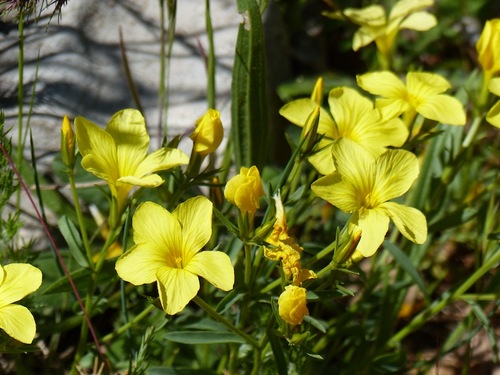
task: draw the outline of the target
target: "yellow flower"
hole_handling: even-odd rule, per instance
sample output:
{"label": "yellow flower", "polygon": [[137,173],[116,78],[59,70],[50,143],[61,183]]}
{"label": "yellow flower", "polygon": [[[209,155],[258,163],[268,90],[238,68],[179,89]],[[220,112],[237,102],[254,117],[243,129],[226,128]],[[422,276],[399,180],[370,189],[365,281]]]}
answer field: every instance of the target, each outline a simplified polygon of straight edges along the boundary
{"label": "yellow flower", "polygon": [[484,28],[476,45],[476,49],[478,53],[478,60],[487,76],[490,77],[499,72],[500,72],[500,18],[490,20],[486,21]]}
{"label": "yellow flower", "polygon": [[68,117],[64,115],[61,128],[61,152],[62,160],[65,166],[72,170],[74,166],[76,157],[75,156],[75,136]]}
{"label": "yellow flower", "polygon": [[388,150],[378,157],[374,157],[362,147],[347,139],[340,139],[333,149],[333,155],[337,171],[314,182],[311,189],[319,196],[345,212],[353,214],[349,223],[356,225],[361,232],[361,238],[356,249],[365,257],[373,255],[383,241],[391,219],[402,234],[411,241],[420,244],[426,241],[427,229],[426,218],[419,210],[396,203],[388,201],[404,194],[410,187],[419,174],[419,168],[417,159],[415,155],[405,150]]}
{"label": "yellow flower", "polygon": [[[384,152],[387,146],[401,146],[406,140],[408,136],[408,130],[402,121],[398,118],[383,115],[373,104],[369,99],[359,94],[356,90],[345,87],[339,87],[330,91],[328,99],[331,115],[325,110],[321,108],[317,134],[324,135],[323,140],[319,142],[318,151],[307,160],[322,174],[332,173],[335,169],[331,155],[331,148],[335,140],[342,137],[351,139],[365,148],[371,153],[376,156]],[[294,124],[303,127],[310,114],[318,105],[310,99],[299,99],[287,104],[280,109],[280,114]]]}
{"label": "yellow flower", "polygon": [[377,99],[376,106],[386,113],[394,114],[398,115],[404,112],[407,117],[411,119],[418,113],[424,117],[444,124],[455,125],[464,125],[466,121],[466,115],[462,105],[456,98],[442,93],[451,88],[450,83],[440,75],[426,72],[409,72],[406,77],[406,86],[394,73],[387,71],[380,71],[357,76],[357,81],[359,86],[372,94],[381,96],[384,98]]}
{"label": "yellow flower", "polygon": [[220,118],[220,114],[217,110],[209,109],[203,116],[196,121],[196,127],[190,137],[193,141],[194,145],[193,147],[195,152],[201,155],[202,157],[207,155],[216,151],[223,139],[223,127]]}
{"label": "yellow flower", "polygon": [[437,21],[434,15],[421,10],[434,4],[434,0],[400,0],[395,4],[387,19],[385,9],[379,5],[371,5],[362,9],[348,8],[341,12],[340,11],[327,13],[325,15],[334,19],[346,19],[362,27],[354,34],[353,45],[353,50],[356,51],[374,41],[378,49],[382,54],[387,55],[391,53],[396,35],[402,29],[409,29],[419,31],[425,31],[430,29],[436,25]]}
{"label": "yellow flower", "polygon": [[287,322],[292,325],[298,325],[302,323],[304,316],[310,315],[306,305],[306,290],[305,288],[293,285],[285,286],[285,289],[279,297],[278,302],[279,313],[282,318]]}
{"label": "yellow flower", "polygon": [[204,278],[218,288],[227,291],[233,289],[234,279],[234,270],[230,259],[227,254],[216,251],[200,251],[208,242],[212,233],[212,204],[206,197],[198,196],[180,204],[175,211],[171,213],[162,207],[152,202],[146,202],[139,205],[133,217],[133,238],[135,245],[118,259],[115,267],[119,276],[123,279],[135,285],[151,283],[156,281],[160,298],[161,304],[166,313],[172,315],[181,311],[196,295],[200,288],[198,275]]}
{"label": "yellow flower", "polygon": [[238,207],[239,210],[243,213],[248,212],[250,216],[253,216],[258,208],[260,207],[259,198],[265,195],[262,184],[259,171],[256,166],[249,167],[251,168],[242,167],[239,174],[230,179],[227,183],[225,188],[224,195],[227,200]]}
{"label": "yellow flower", "polygon": [[162,148],[148,155],[149,139],[144,119],[139,111],[131,109],[126,109],[116,113],[109,122],[105,130],[83,117],[77,117],[75,121],[76,137],[79,150],[83,157],[82,162],[83,168],[107,182],[113,195],[116,199],[118,204],[118,214],[120,214],[126,202],[129,193],[134,186],[149,187],[157,187],[164,182],[156,172],[166,170],[189,162],[189,158],[179,149]]}
{"label": "yellow flower", "polygon": [[27,295],[35,291],[40,287],[42,280],[42,274],[39,269],[29,264],[13,263],[4,266],[0,266],[0,328],[4,330],[7,334],[17,340],[26,344],[31,344],[35,336],[36,330],[36,323],[31,313],[26,307],[13,303],[23,298]]}
{"label": "yellow flower", "polygon": [[265,241],[275,247],[264,247],[264,255],[271,260],[281,261],[284,274],[287,279],[292,276],[294,285],[299,285],[304,281],[310,279],[317,278],[317,276],[313,271],[306,269],[302,269],[300,261],[302,248],[293,238],[288,235],[288,228],[284,208],[281,199],[280,194],[274,196],[276,211],[276,220],[273,226],[273,231]]}
{"label": "yellow flower", "polygon": [[[497,101],[493,106],[488,112],[486,118],[487,121],[491,124],[498,128],[500,128],[500,101]],[[489,90],[494,94],[498,96],[500,96],[500,78],[492,78],[489,84]]]}

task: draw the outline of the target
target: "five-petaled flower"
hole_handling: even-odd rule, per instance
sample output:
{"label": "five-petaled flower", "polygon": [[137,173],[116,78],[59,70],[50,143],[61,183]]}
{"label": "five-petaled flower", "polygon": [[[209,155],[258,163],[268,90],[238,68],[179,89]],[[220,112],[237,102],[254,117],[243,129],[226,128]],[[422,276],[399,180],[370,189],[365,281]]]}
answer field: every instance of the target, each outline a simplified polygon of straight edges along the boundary
{"label": "five-petaled flower", "polygon": [[427,225],[425,216],[417,209],[388,201],[402,195],[407,192],[419,173],[418,161],[415,155],[405,150],[388,150],[379,157],[375,157],[360,146],[348,139],[340,139],[333,149],[333,155],[336,168],[336,172],[321,178],[313,183],[312,189],[317,195],[326,200],[346,213],[353,213],[349,223],[357,227],[361,232],[361,238],[356,249],[365,257],[373,255],[383,241],[391,219],[402,234],[411,241],[421,244],[427,239]]}
{"label": "five-petaled flower", "polygon": [[40,287],[42,280],[42,272],[37,268],[29,264],[19,263],[14,263],[3,266],[0,266],[0,328],[4,330],[8,335],[21,342],[28,344],[32,343],[36,332],[36,324],[32,314],[26,307],[13,303],[23,298],[27,295],[35,291]]}
{"label": "five-petaled flower", "polygon": [[198,196],[190,199],[180,205],[171,213],[159,205],[151,202],[142,203],[137,209],[133,217],[133,238],[135,245],[118,259],[115,266],[118,274],[121,278],[135,285],[151,283],[156,281],[161,304],[166,313],[172,315],[181,311],[196,295],[200,287],[199,276],[204,278],[218,288],[227,291],[233,289],[234,279],[234,269],[228,255],[218,251],[199,251],[209,242],[212,232],[212,215],[213,205],[208,199],[202,196]]}
{"label": "five-petaled flower", "polygon": [[154,172],[163,171],[189,162],[189,158],[181,150],[169,148],[162,148],[148,155],[147,154],[150,139],[146,129],[145,120],[139,111],[132,109],[126,109],[116,113],[108,123],[105,130],[83,117],[76,117],[75,122],[76,137],[79,150],[83,157],[82,162],[83,168],[107,182],[110,188],[112,195],[117,200],[117,216],[122,212],[130,192],[134,186],[149,187],[157,187],[164,182],[162,178]]}
{"label": "five-petaled flower", "polygon": [[466,121],[466,114],[460,101],[450,95],[442,94],[451,87],[450,83],[440,75],[427,72],[409,72],[406,76],[406,84],[392,72],[382,71],[363,74],[356,78],[359,86],[372,94],[384,97],[376,99],[376,107],[393,115],[398,115],[403,113],[407,124],[413,121],[417,112],[424,117],[447,125],[464,125]]}
{"label": "five-petaled flower", "polygon": [[[371,153],[376,156],[384,152],[387,146],[402,146],[408,136],[408,129],[400,119],[393,116],[386,116],[373,105],[372,101],[360,94],[356,90],[346,87],[340,87],[331,90],[329,94],[328,99],[331,115],[325,109],[321,109],[317,133],[324,136],[317,146],[318,151],[308,158],[309,162],[321,173],[325,175],[333,172],[335,169],[331,155],[331,148],[335,140],[342,137],[348,138],[363,146]],[[309,98],[295,100],[287,104],[280,109],[280,114],[297,126],[304,126],[310,113],[317,107],[317,103]]]}
{"label": "five-petaled flower", "polygon": [[409,29],[419,31],[425,31],[430,29],[438,23],[435,16],[422,10],[434,4],[434,0],[400,0],[392,8],[388,18],[387,19],[385,9],[379,5],[371,5],[361,9],[352,8],[348,8],[342,11],[323,13],[328,17],[335,19],[346,19],[360,26],[359,30],[355,33],[353,41],[353,50],[356,51],[360,48],[374,42],[381,54],[387,58],[391,55],[394,44],[394,40],[400,29]]}

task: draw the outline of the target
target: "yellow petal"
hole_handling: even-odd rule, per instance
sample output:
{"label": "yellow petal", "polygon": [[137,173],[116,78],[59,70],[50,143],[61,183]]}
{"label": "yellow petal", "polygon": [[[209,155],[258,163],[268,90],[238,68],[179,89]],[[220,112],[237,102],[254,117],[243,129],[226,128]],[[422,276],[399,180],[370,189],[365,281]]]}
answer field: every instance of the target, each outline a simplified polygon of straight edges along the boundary
{"label": "yellow petal", "polygon": [[368,73],[356,77],[358,85],[364,90],[372,94],[393,99],[406,97],[407,93],[405,85],[394,73],[387,71]]}
{"label": "yellow petal", "polygon": [[172,214],[177,219],[181,225],[183,243],[182,248],[182,257],[185,263],[191,262],[191,258],[205,246],[210,239],[212,232],[212,221],[213,203],[203,196],[197,196],[186,201],[180,204]]}
{"label": "yellow petal", "polygon": [[388,230],[389,222],[389,218],[382,209],[365,209],[358,219],[357,224],[361,230],[361,238],[357,246],[356,250],[360,252],[365,258],[373,255],[382,243]]}
{"label": "yellow petal", "polygon": [[134,186],[148,187],[152,188],[160,186],[164,181],[159,175],[155,174],[151,174],[140,178],[133,176],[126,176],[120,177],[117,181],[117,187],[121,184],[132,185],[128,188],[130,189]]}
{"label": "yellow petal", "polygon": [[319,144],[318,143],[319,150],[309,157],[308,156],[308,160],[313,166],[320,174],[325,175],[333,173],[335,170],[332,153],[332,149],[333,141],[321,140]]}
{"label": "yellow petal", "polygon": [[434,0],[401,0],[394,4],[391,10],[390,15],[390,19],[402,17],[405,17],[411,13],[428,7],[434,5]]}
{"label": "yellow petal", "polygon": [[[181,228],[178,220],[168,211],[158,204],[151,202],[146,202],[139,205],[132,219],[133,233],[133,239],[136,244],[151,244],[156,252],[160,249],[166,253],[171,253],[175,257],[182,257],[181,249],[182,245]],[[168,260],[165,256],[165,262]]]}
{"label": "yellow petal", "polygon": [[414,181],[418,177],[419,171],[418,161],[416,157],[413,153],[403,150],[388,150],[377,159],[376,164],[376,174],[371,197],[376,205],[400,196],[409,190]]}
{"label": "yellow petal", "polygon": [[330,111],[334,118],[337,127],[338,135],[334,138],[341,137],[346,137],[350,138],[353,128],[357,127],[360,121],[361,122],[373,120],[376,115],[373,107],[373,103],[367,98],[359,94],[356,90],[345,87],[341,87],[330,90],[328,101],[330,107]]}
{"label": "yellow petal", "polygon": [[386,18],[385,11],[383,7],[379,5],[371,5],[360,9],[352,8],[346,8],[343,13],[350,21],[360,25],[379,26],[383,26],[386,22]]}
{"label": "yellow petal", "polygon": [[35,291],[40,287],[42,280],[42,272],[36,267],[29,264],[21,263],[12,263],[3,267],[4,274],[2,283],[0,286],[0,307],[2,307],[12,303],[18,301],[27,295]]}
{"label": "yellow petal", "polygon": [[311,186],[311,188],[315,194],[337,207],[344,212],[349,213],[357,211],[360,207],[360,201],[359,194],[355,187],[351,183],[343,181],[341,175],[336,172],[323,177],[314,182]]}
{"label": "yellow petal", "polygon": [[408,137],[409,133],[408,129],[402,120],[398,118],[394,118],[388,121],[380,120],[369,123],[363,123],[363,127],[359,126],[354,129],[352,139],[356,140],[356,142],[366,148],[373,156],[378,156],[387,150],[385,147],[390,146],[398,147],[402,146]]}
{"label": "yellow petal", "polygon": [[306,305],[306,289],[298,286],[292,285],[288,285],[279,297],[278,302],[278,308],[280,316],[287,322],[292,325],[298,325],[302,323],[304,316],[310,315]]}
{"label": "yellow petal", "polygon": [[164,171],[176,167],[176,166],[188,164],[189,158],[185,153],[178,149],[170,148],[162,148],[146,156],[140,163],[135,171],[134,175],[139,178],[151,173],[154,173],[160,171]]}
{"label": "yellow petal", "polygon": [[83,157],[81,164],[84,169],[100,178],[113,184],[119,176],[118,165],[116,154],[116,145],[111,135],[92,122],[82,117],[76,117],[75,122],[75,129],[77,142],[79,150]]}
{"label": "yellow petal", "polygon": [[353,51],[357,51],[361,48],[371,43],[377,38],[379,32],[375,32],[371,27],[362,27],[356,31],[353,38],[353,45],[352,47]]}
{"label": "yellow petal", "polygon": [[26,344],[31,344],[35,336],[36,330],[36,323],[30,311],[24,306],[14,304],[0,308],[0,328],[4,330],[7,334],[17,340]]}
{"label": "yellow petal", "polygon": [[234,284],[234,269],[228,255],[218,251],[202,251],[192,257],[189,263],[186,265],[185,270],[202,277],[216,287],[225,291],[228,291],[232,289]]}
{"label": "yellow petal", "polygon": [[149,145],[149,136],[146,129],[145,121],[142,115],[139,111],[132,109],[125,109],[114,114],[107,125],[106,130],[113,138],[117,147],[117,155],[118,167],[120,172],[120,176],[134,175],[138,165],[146,156]]}
{"label": "yellow petal", "polygon": [[353,188],[358,191],[358,195],[367,193],[371,191],[374,181],[374,165],[376,158],[372,155],[362,146],[351,140],[346,138],[342,138],[333,146],[332,151],[336,168],[338,172],[342,177],[342,180],[351,184]]}
{"label": "yellow petal", "polygon": [[[285,105],[280,109],[279,113],[289,121],[294,124],[301,127],[305,125],[310,114],[315,110],[317,106],[316,102],[308,98],[304,98],[293,101]],[[336,137],[335,129],[335,125],[329,113],[321,107],[320,110],[320,117],[317,134],[323,134],[327,137],[332,138]]]}
{"label": "yellow petal", "polygon": [[486,119],[488,122],[498,128],[500,128],[500,101],[497,101],[489,111],[487,114]]}
{"label": "yellow petal", "polygon": [[490,80],[489,85],[489,91],[498,96],[500,96],[500,77],[498,77]]}
{"label": "yellow petal", "polygon": [[426,72],[409,72],[406,77],[406,83],[408,90],[412,95],[418,97],[421,101],[427,97],[432,96],[435,94],[440,94],[451,88],[451,83],[443,77],[437,74]]}
{"label": "yellow petal", "polygon": [[196,295],[199,290],[200,286],[198,277],[194,274],[183,269],[164,267],[159,269],[157,273],[158,285],[158,290],[162,306],[165,312],[170,315],[173,315],[181,311]]}
{"label": "yellow petal", "polygon": [[425,217],[422,212],[414,208],[391,202],[387,202],[380,206],[387,213],[401,233],[407,238],[413,242],[419,244],[423,244],[427,237],[427,222]]}
{"label": "yellow petal", "polygon": [[466,122],[466,114],[460,101],[453,97],[443,94],[441,95],[436,95],[423,102],[423,103],[416,108],[417,112],[425,117],[439,122],[443,124],[452,125],[464,125]]}
{"label": "yellow petal", "polygon": [[115,268],[120,278],[135,285],[149,284],[156,281],[156,273],[158,269],[165,266],[167,256],[163,248],[159,247],[157,243],[150,242],[146,243],[137,244],[120,256],[115,265]]}
{"label": "yellow petal", "polygon": [[406,18],[405,18],[398,28],[403,29],[408,29],[420,31],[426,31],[436,26],[437,24],[437,20],[435,16],[427,12],[417,12],[410,15]]}
{"label": "yellow petal", "polygon": [[484,28],[476,45],[476,49],[478,53],[478,60],[484,71],[488,73],[490,76],[500,71],[500,50],[498,46],[500,42],[500,18],[497,18],[486,21]]}

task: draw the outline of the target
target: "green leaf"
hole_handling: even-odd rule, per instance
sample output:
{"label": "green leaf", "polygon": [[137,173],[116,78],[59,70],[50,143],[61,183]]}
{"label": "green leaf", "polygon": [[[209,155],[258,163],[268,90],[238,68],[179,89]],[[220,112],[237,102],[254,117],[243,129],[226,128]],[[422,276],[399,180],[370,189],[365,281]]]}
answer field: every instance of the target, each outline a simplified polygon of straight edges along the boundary
{"label": "green leaf", "polygon": [[83,267],[90,267],[87,258],[86,258],[82,240],[78,231],[76,227],[70,219],[64,214],[58,221],[58,226],[61,233],[64,238],[68,244],[70,253],[79,265]]}
{"label": "green leaf", "polygon": [[255,164],[260,170],[265,162],[269,147],[267,112],[266,77],[265,62],[264,39],[261,16],[258,4],[255,0],[240,0],[238,4],[239,11],[244,14],[245,22],[239,25],[233,69],[232,84],[231,118],[232,116],[231,136],[234,147],[236,168],[238,170],[243,166],[248,167]]}
{"label": "green leaf", "polygon": [[427,288],[417,269],[414,266],[411,261],[406,254],[401,251],[397,246],[388,241],[384,241],[384,246],[390,253],[404,270],[406,271],[419,288],[427,302],[429,302],[430,298]]}
{"label": "green leaf", "polygon": [[193,345],[196,344],[212,344],[235,343],[240,343],[242,344],[247,342],[243,338],[231,332],[200,331],[178,331],[176,332],[167,333],[164,337],[168,340],[174,342]]}
{"label": "green leaf", "polygon": [[276,331],[268,331],[267,337],[268,337],[277,367],[278,373],[280,375],[288,375],[288,363],[285,356],[279,335]]}

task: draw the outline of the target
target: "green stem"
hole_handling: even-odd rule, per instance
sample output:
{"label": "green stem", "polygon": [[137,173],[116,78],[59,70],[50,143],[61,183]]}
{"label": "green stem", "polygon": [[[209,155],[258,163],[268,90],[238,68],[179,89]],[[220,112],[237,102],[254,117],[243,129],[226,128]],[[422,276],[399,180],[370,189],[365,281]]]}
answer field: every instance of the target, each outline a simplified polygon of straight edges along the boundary
{"label": "green stem", "polygon": [[427,320],[441,311],[451,303],[458,299],[462,298],[465,292],[472,286],[485,274],[494,267],[500,260],[500,252],[498,252],[489,259],[478,269],[462,284],[452,293],[446,293],[441,299],[436,301],[428,308],[415,317],[411,322],[398,332],[389,340],[389,345],[394,345],[401,341],[405,337],[423,325]]}
{"label": "green stem", "polygon": [[213,318],[218,321],[231,331],[235,333],[241,337],[249,344],[253,347],[258,350],[259,348],[259,342],[255,339],[236,327],[232,324],[215,310],[203,300],[199,296],[195,296],[193,301]]}
{"label": "green stem", "polygon": [[142,312],[122,326],[115,331],[107,335],[102,338],[102,342],[107,343],[111,342],[115,338],[117,337],[128,330],[147,316],[148,316],[149,313],[155,309],[155,305],[151,304],[142,311]]}
{"label": "green stem", "polygon": [[245,285],[250,289],[251,280],[252,272],[252,259],[251,245],[250,245],[246,243],[244,245],[245,266],[244,277]]}

